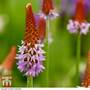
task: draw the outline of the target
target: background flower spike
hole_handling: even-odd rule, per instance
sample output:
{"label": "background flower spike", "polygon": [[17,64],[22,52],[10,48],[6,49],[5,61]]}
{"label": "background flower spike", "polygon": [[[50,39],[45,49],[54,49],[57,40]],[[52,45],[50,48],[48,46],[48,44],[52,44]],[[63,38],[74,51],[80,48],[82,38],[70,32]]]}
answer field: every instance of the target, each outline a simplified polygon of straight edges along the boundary
{"label": "background flower spike", "polygon": [[79,22],[80,23],[84,22],[86,18],[85,13],[84,0],[78,0],[77,2],[75,14],[75,20]]}
{"label": "background flower spike", "polygon": [[74,16],[74,18],[70,20],[69,19],[69,24],[67,26],[67,30],[71,33],[78,33],[79,32],[81,34],[87,35],[88,31],[89,33],[90,23],[87,22],[86,17],[85,7],[84,0],[78,0],[76,6],[76,10]]}
{"label": "background flower spike", "polygon": [[85,75],[84,73],[84,78],[81,85],[84,87],[90,87],[90,49],[88,53],[88,58],[86,66]]}
{"label": "background flower spike", "polygon": [[1,65],[2,70],[3,69],[2,73],[7,72],[5,73],[10,73],[8,72],[12,71],[13,66],[15,61],[16,51],[16,46],[12,46],[12,47],[9,53]]}
{"label": "background flower spike", "polygon": [[42,43],[46,35],[46,19],[45,21],[44,17],[41,16],[39,22],[38,29],[39,37],[41,40]]}
{"label": "background flower spike", "polygon": [[50,11],[54,9],[53,3],[52,0],[43,0],[42,5],[42,12],[47,15],[49,15]]}
{"label": "background flower spike", "polygon": [[53,19],[57,17],[58,16],[60,15],[57,13],[56,12],[53,4],[53,0],[42,0],[41,4],[42,2],[41,9],[41,13],[40,11],[39,15],[44,17],[45,19],[49,19],[47,18]]}

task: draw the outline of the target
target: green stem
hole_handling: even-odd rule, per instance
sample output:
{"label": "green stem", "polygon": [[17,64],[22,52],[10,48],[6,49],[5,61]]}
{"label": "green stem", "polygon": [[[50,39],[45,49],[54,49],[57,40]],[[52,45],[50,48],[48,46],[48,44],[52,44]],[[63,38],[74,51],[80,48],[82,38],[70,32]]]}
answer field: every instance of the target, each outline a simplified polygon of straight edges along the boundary
{"label": "green stem", "polygon": [[49,44],[48,39],[49,41],[48,37],[49,39],[49,33],[50,25],[49,18],[47,18],[47,30],[46,35],[47,33],[46,37],[47,41],[47,55],[46,68],[46,72],[47,84],[47,88],[49,85]]}
{"label": "green stem", "polygon": [[77,40],[77,58],[76,65],[76,69],[77,81],[78,83],[76,84],[80,84],[80,80],[79,82],[80,78],[80,74],[78,73],[80,73],[79,68],[80,59],[80,55],[81,51],[80,53],[81,49],[80,51],[81,47],[80,49],[81,43],[81,37],[80,33],[78,33]]}
{"label": "green stem", "polygon": [[27,87],[33,87],[33,77],[29,76],[27,78]]}

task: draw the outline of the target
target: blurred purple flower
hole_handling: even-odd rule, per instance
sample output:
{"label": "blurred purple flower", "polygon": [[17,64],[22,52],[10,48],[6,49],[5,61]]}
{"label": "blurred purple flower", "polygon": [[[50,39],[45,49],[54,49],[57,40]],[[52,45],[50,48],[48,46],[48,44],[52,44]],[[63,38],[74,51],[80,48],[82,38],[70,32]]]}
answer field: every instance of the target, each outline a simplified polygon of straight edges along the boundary
{"label": "blurred purple flower", "polygon": [[77,0],[61,0],[61,4],[60,5],[61,11],[69,15],[73,15],[75,11],[76,3]]}
{"label": "blurred purple flower", "polygon": [[71,33],[77,33],[80,28],[80,34],[82,34],[86,35],[89,31],[90,24],[87,22],[82,22],[81,24],[77,21],[69,20],[69,24],[67,26],[67,30]]}
{"label": "blurred purple flower", "polygon": [[[61,0],[61,4],[60,5],[61,11],[67,14],[68,15],[72,15],[70,16],[74,15],[76,6],[76,3],[79,1],[77,0]],[[90,0],[84,0],[85,11],[88,12],[90,9]]]}
{"label": "blurred purple flower", "polygon": [[90,0],[84,0],[84,4],[86,4],[90,9],[90,2],[89,4]]}
{"label": "blurred purple flower", "polygon": [[90,0],[84,0],[85,7],[86,13],[88,13],[90,9]]}

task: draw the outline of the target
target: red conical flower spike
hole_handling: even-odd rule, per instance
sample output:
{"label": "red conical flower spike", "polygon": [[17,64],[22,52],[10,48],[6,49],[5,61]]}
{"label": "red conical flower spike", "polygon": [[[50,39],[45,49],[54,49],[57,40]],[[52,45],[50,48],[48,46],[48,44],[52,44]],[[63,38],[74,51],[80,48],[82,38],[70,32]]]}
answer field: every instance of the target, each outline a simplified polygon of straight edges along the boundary
{"label": "red conical flower spike", "polygon": [[26,28],[25,35],[24,39],[25,43],[30,43],[34,44],[36,41],[38,37],[38,36],[35,26],[35,20],[34,15],[32,9],[31,3],[28,3],[26,6]]}
{"label": "red conical flower spike", "polygon": [[54,9],[52,0],[43,0],[42,7],[42,12],[47,15],[51,12],[50,11]]}
{"label": "red conical flower spike", "polygon": [[90,22],[89,24],[86,20],[85,7],[84,0],[78,0],[77,2],[76,9],[75,13],[74,20],[69,20],[69,24],[67,26],[68,31],[71,33],[78,33],[79,31],[80,34],[84,34],[85,35],[89,32],[90,24]]}
{"label": "red conical flower spike", "polygon": [[80,23],[84,22],[85,20],[85,11],[84,4],[84,0],[80,0],[77,2],[75,15],[75,20],[79,22]]}
{"label": "red conical flower spike", "polygon": [[13,46],[10,51],[5,60],[4,61],[1,66],[5,69],[9,71],[11,71],[14,63],[15,61],[16,52],[16,48],[17,47]]}
{"label": "red conical flower spike", "polygon": [[44,40],[46,33],[46,22],[44,18],[42,17],[40,17],[38,30],[39,36],[39,38],[42,42]]}
{"label": "red conical flower spike", "polygon": [[90,50],[88,53],[88,59],[86,69],[84,79],[82,83],[82,86],[85,87],[89,87],[90,85]]}
{"label": "red conical flower spike", "polygon": [[24,39],[24,41],[22,41],[22,45],[20,47],[19,45],[19,50],[17,55],[16,56],[17,60],[18,58],[18,64],[17,62],[18,68],[21,72],[23,72],[26,76],[30,76],[34,77],[38,75],[39,73],[43,71],[43,69],[45,69],[43,65],[43,61],[45,60],[44,53],[45,53],[43,49],[42,49],[44,46],[43,42],[41,42],[41,39],[45,38],[44,37],[45,28],[44,23],[45,25],[45,20],[43,20],[43,18],[38,17],[36,20],[34,13],[33,15],[31,4],[29,4],[31,3],[27,4],[26,9],[26,29]]}

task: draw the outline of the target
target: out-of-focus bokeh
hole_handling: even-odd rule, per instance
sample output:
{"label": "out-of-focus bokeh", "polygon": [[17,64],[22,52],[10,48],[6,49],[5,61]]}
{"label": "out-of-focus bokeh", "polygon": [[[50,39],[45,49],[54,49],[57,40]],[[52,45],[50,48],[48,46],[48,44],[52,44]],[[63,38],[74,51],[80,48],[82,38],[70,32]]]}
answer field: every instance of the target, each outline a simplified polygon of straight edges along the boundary
{"label": "out-of-focus bokeh", "polygon": [[[60,16],[53,20],[50,20],[50,31],[52,34],[52,42],[49,46],[49,50],[45,51],[48,52],[49,52],[49,58],[50,62],[49,69],[49,86],[52,87],[72,87],[74,86],[75,76],[76,55],[76,51],[77,39],[76,35],[71,34],[67,31],[66,27],[69,19],[72,18],[73,15],[75,10],[75,1],[77,0],[53,0],[54,2],[55,7],[56,11],[60,14]],[[33,11],[36,13],[40,12],[40,7],[41,5],[40,0],[0,0],[0,62],[1,64],[7,55],[10,49],[13,45],[20,45],[21,41],[23,39],[25,28],[25,5],[29,2],[31,2],[32,3]],[[85,67],[87,59],[87,53],[90,48],[90,31],[86,36],[82,35],[81,44],[81,58],[80,65],[81,77],[84,72]],[[15,64],[12,72],[13,80],[13,86],[16,87],[26,87],[26,78],[22,73],[21,74],[17,68],[16,64]],[[38,75],[35,79],[34,84],[35,87],[43,87],[43,83],[46,81],[39,76]],[[87,17],[87,21],[90,22],[90,6],[88,2],[88,6],[86,3]],[[87,1],[89,0],[85,0]]]}

